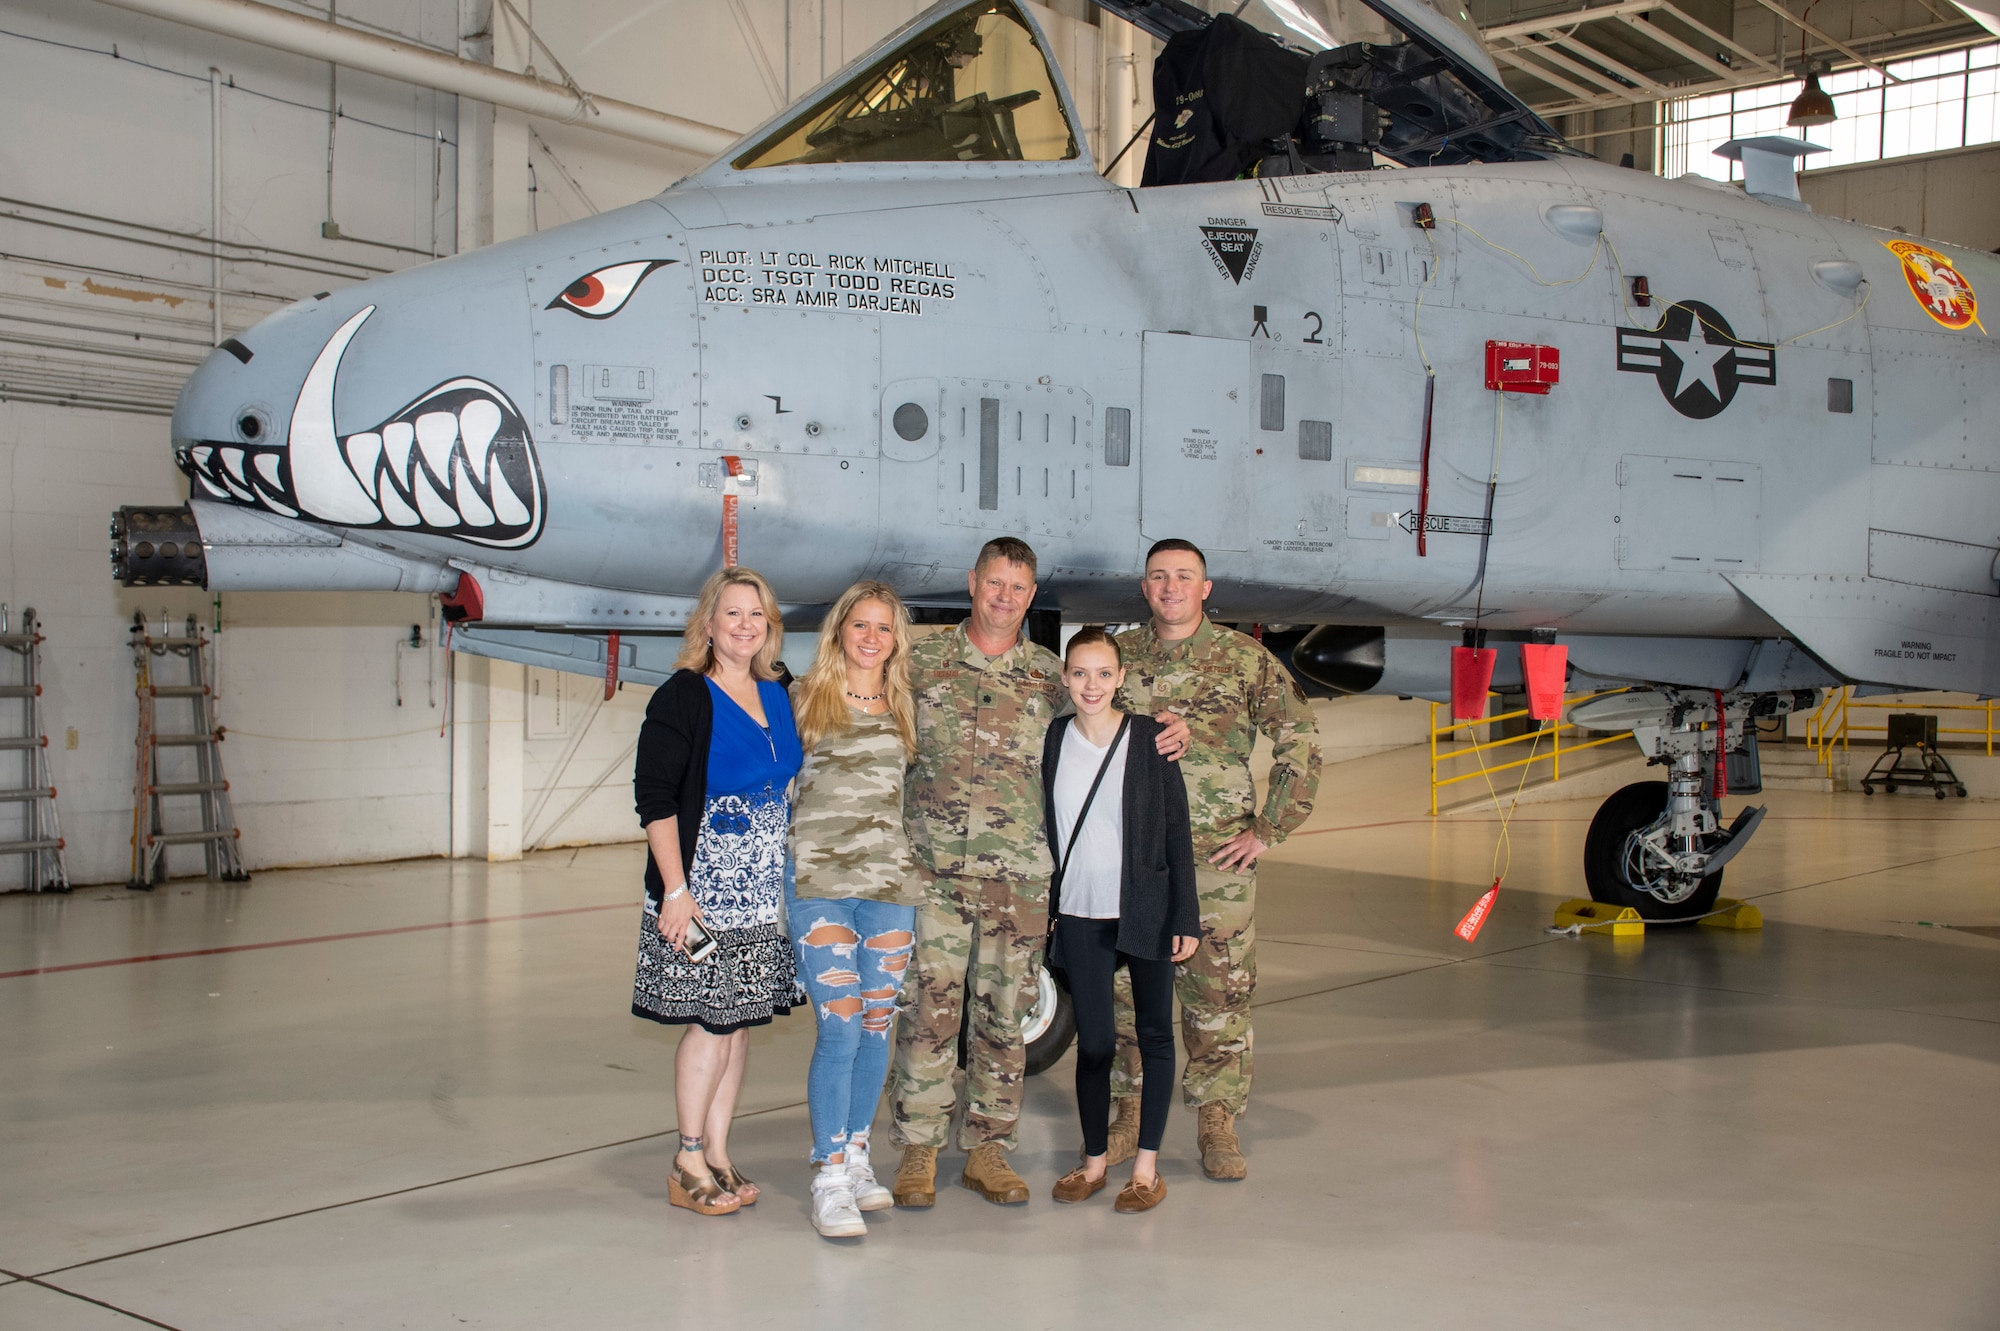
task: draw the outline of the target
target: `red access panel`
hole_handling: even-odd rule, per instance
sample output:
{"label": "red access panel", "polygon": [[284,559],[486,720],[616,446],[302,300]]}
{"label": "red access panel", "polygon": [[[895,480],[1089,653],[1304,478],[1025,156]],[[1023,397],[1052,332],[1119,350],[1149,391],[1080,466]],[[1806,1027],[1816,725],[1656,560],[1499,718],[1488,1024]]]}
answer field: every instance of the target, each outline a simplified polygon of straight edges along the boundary
{"label": "red access panel", "polygon": [[1486,386],[1489,390],[1545,395],[1560,380],[1560,353],[1557,347],[1514,342],[1488,341],[1486,345]]}

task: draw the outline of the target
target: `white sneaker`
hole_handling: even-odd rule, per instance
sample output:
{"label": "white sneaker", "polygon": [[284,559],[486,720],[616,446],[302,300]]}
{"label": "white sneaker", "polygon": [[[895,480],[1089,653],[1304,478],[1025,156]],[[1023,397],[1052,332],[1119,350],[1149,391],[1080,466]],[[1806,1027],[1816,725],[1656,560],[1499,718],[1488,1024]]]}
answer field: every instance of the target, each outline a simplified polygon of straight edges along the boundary
{"label": "white sneaker", "polygon": [[819,1234],[825,1237],[860,1237],[866,1234],[866,1225],[857,1206],[853,1183],[847,1165],[824,1164],[812,1181],[812,1223]]}
{"label": "white sneaker", "polygon": [[847,1168],[859,1210],[863,1212],[886,1210],[894,1207],[894,1197],[892,1191],[877,1181],[870,1162],[868,1145],[865,1141],[860,1143],[850,1143],[845,1150]]}

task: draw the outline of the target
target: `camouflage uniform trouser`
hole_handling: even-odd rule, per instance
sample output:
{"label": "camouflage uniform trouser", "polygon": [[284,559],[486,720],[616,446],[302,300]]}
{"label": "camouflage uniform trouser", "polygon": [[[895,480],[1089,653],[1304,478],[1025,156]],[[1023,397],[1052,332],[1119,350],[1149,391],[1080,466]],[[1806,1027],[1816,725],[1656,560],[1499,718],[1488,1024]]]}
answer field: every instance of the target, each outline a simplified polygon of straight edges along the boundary
{"label": "camouflage uniform trouser", "polygon": [[[1254,873],[1227,873],[1199,861],[1196,873],[1200,921],[1205,934],[1192,958],[1176,967],[1176,994],[1182,1010],[1182,1033],[1186,1056],[1182,1096],[1189,1107],[1218,1102],[1235,1115],[1244,1113],[1254,1068],[1250,1005],[1255,986]],[[1128,972],[1121,969],[1115,983],[1118,1049],[1112,1072],[1112,1091],[1114,1098],[1137,1097],[1142,1079]]]}
{"label": "camouflage uniform trouser", "polygon": [[904,994],[905,1014],[900,1026],[892,1074],[893,1139],[897,1145],[945,1146],[957,1097],[958,1050],[961,1028],[967,1025],[965,1078],[967,1107],[959,1144],[964,1150],[992,1140],[1012,1149],[1023,1096],[1026,1053],[1019,1028],[1036,995],[1036,969],[1047,933],[1047,881],[1040,879],[934,876],[924,872],[924,890],[917,911],[917,940]]}

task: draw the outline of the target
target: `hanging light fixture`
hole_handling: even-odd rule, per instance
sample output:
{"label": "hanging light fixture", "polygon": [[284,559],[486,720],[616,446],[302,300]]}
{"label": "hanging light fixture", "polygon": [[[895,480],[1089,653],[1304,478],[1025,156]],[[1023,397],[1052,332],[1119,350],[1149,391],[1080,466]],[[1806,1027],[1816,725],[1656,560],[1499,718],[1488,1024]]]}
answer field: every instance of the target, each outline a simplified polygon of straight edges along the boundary
{"label": "hanging light fixture", "polygon": [[1807,39],[1811,30],[1805,26],[1820,0],[1811,0],[1800,19],[1801,62],[1805,76],[1805,86],[1789,108],[1787,125],[1802,128],[1831,123],[1838,117],[1832,98],[1820,87],[1819,76],[1822,71],[1809,57]]}
{"label": "hanging light fixture", "polygon": [[1805,87],[1791,105],[1787,120],[1788,125],[1802,128],[1830,123],[1837,119],[1837,112],[1832,98],[1820,85],[1818,71],[1808,66]]}

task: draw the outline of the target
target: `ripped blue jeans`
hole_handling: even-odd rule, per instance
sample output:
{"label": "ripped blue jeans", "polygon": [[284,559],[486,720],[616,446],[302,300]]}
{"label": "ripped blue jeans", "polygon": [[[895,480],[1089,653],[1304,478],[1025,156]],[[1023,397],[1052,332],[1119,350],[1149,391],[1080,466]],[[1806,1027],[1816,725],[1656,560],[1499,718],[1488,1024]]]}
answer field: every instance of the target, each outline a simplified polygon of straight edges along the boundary
{"label": "ripped blue jeans", "polygon": [[809,997],[818,1032],[808,1074],[808,1105],[814,1141],[811,1160],[822,1163],[853,1139],[867,1136],[883,1091],[891,1055],[895,1014],[914,944],[915,907],[867,900],[794,897],[789,904],[789,919],[797,960],[798,977]]}

